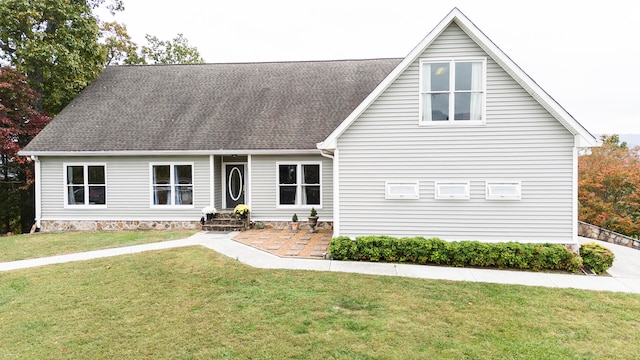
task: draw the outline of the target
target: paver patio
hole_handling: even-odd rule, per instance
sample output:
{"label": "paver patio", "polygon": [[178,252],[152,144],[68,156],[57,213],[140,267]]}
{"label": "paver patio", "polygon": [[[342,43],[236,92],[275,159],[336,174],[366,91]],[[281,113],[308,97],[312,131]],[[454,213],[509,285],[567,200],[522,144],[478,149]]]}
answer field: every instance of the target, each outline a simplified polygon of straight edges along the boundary
{"label": "paver patio", "polygon": [[290,229],[286,229],[264,228],[266,229],[252,229],[242,232],[233,238],[233,240],[276,255],[281,257],[298,258],[308,258],[323,259],[328,250],[332,235],[332,231],[321,229],[314,233],[310,233],[307,229],[300,229],[296,231]]}

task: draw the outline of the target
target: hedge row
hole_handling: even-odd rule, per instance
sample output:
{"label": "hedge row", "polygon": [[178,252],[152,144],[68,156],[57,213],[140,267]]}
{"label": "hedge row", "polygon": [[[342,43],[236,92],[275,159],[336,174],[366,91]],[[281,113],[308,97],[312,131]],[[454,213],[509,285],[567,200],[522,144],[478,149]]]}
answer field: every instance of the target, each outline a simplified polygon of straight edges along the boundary
{"label": "hedge row", "polygon": [[330,247],[330,253],[333,259],[380,262],[392,262],[454,266],[459,267],[468,266],[497,268],[501,269],[542,270],[563,270],[573,272],[579,272],[582,268],[582,260],[579,255],[572,252],[562,245],[554,244],[536,244],[509,242],[499,243],[486,243],[475,241],[448,242],[437,238],[426,239],[421,237],[409,238],[397,238],[386,236],[361,236],[352,241],[348,236],[333,238]]}

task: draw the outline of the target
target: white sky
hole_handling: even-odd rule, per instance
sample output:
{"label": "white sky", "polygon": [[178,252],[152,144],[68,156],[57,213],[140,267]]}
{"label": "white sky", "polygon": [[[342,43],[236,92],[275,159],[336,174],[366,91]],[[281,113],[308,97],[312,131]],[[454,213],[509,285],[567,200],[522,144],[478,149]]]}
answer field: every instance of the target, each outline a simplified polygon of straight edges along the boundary
{"label": "white sky", "polygon": [[126,11],[116,14],[115,20],[127,25],[128,32],[139,45],[145,44],[144,36],[149,33],[167,41],[181,32],[208,62],[246,62],[404,57],[422,40],[453,7],[457,7],[543,88],[592,133],[640,133],[640,0],[539,0],[535,1],[493,0],[317,0],[313,1],[295,0],[124,0]]}

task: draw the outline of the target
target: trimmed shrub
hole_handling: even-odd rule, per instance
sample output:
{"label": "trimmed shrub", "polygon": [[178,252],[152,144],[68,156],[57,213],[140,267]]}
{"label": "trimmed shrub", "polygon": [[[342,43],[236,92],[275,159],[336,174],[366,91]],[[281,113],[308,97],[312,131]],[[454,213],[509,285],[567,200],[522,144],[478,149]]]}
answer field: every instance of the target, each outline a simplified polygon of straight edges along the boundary
{"label": "trimmed shrub", "polygon": [[465,266],[498,268],[502,269],[541,270],[563,270],[577,273],[582,267],[582,261],[580,257],[563,246],[556,244],[526,244],[513,242],[497,243],[486,243],[474,241],[447,242],[438,238],[432,238],[426,239],[421,237],[405,238],[397,238],[386,236],[361,236],[352,241],[349,237],[342,236],[332,240],[329,250],[333,259],[340,260],[383,262],[392,262],[441,265],[461,267]]}
{"label": "trimmed shrub", "polygon": [[584,265],[595,273],[599,274],[612,267],[615,256],[608,248],[594,242],[581,244],[580,250],[580,254],[583,260]]}

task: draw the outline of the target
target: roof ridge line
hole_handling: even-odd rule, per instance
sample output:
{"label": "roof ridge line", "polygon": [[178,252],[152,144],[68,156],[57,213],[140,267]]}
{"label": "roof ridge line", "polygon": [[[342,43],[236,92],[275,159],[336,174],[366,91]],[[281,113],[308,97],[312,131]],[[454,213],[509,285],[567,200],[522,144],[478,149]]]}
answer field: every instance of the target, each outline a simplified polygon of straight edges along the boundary
{"label": "roof ridge line", "polygon": [[348,59],[336,59],[314,60],[293,60],[271,61],[258,61],[236,62],[218,62],[191,64],[142,64],[120,65],[108,65],[115,67],[155,67],[188,66],[200,66],[223,65],[239,65],[270,64],[285,64],[289,63],[293,64],[298,63],[318,63],[341,62],[375,61],[392,60],[402,60],[404,57],[380,57],[376,58]]}

